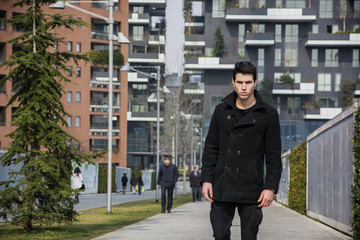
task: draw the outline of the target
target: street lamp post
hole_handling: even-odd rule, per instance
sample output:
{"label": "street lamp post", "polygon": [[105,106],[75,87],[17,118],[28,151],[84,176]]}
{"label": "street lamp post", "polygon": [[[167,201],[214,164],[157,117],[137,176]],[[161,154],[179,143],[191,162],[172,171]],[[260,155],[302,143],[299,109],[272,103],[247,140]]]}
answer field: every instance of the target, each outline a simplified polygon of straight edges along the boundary
{"label": "street lamp post", "polygon": [[[107,212],[111,214],[111,208],[112,172],[112,127],[113,105],[113,40],[117,40],[119,43],[128,44],[130,43],[128,39],[122,34],[124,33],[119,33],[117,37],[114,36],[113,32],[114,16],[113,18],[114,0],[108,0],[106,1],[59,1],[51,5],[50,8],[59,9],[63,9],[67,6],[84,13],[104,20],[109,24],[109,32],[108,36],[109,46],[109,65],[108,63],[109,80],[108,89],[109,87],[108,98],[109,105],[108,110],[108,159],[107,194]],[[71,3],[80,3],[78,2],[87,3],[106,3],[109,8],[109,18],[100,15],[86,10],[76,6],[71,5]]]}

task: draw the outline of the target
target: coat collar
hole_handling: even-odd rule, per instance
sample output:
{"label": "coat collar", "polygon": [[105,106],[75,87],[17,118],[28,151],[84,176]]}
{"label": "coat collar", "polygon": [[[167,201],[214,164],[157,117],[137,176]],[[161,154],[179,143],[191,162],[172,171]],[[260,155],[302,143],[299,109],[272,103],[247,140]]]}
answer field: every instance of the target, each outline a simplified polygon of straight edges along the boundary
{"label": "coat collar", "polygon": [[[231,107],[233,109],[237,109],[235,102],[238,97],[237,93],[234,90],[233,92],[226,96],[222,101],[227,104],[227,107]],[[260,95],[256,89],[255,88],[254,93],[256,99],[256,103],[254,107],[254,111],[255,110],[266,107]]]}

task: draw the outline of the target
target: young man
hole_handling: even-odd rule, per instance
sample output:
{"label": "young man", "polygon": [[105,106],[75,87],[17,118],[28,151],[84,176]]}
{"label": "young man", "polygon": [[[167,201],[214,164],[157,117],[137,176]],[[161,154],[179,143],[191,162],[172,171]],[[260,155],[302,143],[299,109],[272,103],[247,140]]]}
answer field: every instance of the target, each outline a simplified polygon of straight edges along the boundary
{"label": "young man", "polygon": [[192,192],[193,202],[200,201],[201,201],[200,183],[200,181],[201,175],[199,171],[198,172],[196,165],[195,167],[194,165],[193,170],[190,175],[190,187],[192,188]]}
{"label": "young man", "polygon": [[126,175],[126,173],[124,173],[124,174],[121,180],[122,180],[123,192],[123,194],[126,194],[126,190],[128,179]]}
{"label": "young man", "polygon": [[137,178],[135,174],[136,173],[132,173],[132,176],[130,180],[131,188],[133,194],[134,194],[135,196],[136,192]]}
{"label": "young man", "polygon": [[[162,213],[165,213],[166,208],[168,213],[171,213],[171,210],[173,202],[173,192],[174,188],[179,176],[179,174],[177,166],[171,163],[171,161],[170,156],[165,156],[164,159],[164,164],[160,167],[158,175],[158,179],[157,183],[160,188],[161,185],[161,199]],[[168,196],[167,209],[166,206],[166,191]]]}
{"label": "young man", "polygon": [[[201,181],[203,188],[202,192],[205,198],[212,203],[210,215],[214,238],[220,240],[230,239],[230,230],[236,207],[241,219],[241,239],[252,240],[257,239],[258,228],[262,220],[262,212],[261,208],[270,206],[277,191],[282,170],[281,159],[281,149],[280,130],[278,114],[276,110],[262,101],[261,97],[255,89],[257,82],[257,69],[251,62],[236,62],[233,72],[232,84],[235,90],[221,101],[224,101],[216,107],[209,128],[202,160],[202,174]],[[266,161],[266,177],[264,183],[264,156]]]}

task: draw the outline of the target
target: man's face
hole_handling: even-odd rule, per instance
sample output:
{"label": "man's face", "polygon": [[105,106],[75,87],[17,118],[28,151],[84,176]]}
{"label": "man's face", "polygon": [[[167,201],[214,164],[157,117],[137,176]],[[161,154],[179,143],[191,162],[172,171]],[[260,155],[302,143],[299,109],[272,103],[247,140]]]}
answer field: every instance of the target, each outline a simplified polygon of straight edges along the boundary
{"label": "man's face", "polygon": [[165,158],[164,160],[164,164],[167,166],[169,166],[171,162],[169,158]]}
{"label": "man's face", "polygon": [[237,94],[241,100],[246,100],[253,95],[253,93],[257,83],[257,80],[254,81],[253,79],[253,75],[251,74],[246,74],[238,73],[235,75],[235,79],[232,80],[233,85]]}

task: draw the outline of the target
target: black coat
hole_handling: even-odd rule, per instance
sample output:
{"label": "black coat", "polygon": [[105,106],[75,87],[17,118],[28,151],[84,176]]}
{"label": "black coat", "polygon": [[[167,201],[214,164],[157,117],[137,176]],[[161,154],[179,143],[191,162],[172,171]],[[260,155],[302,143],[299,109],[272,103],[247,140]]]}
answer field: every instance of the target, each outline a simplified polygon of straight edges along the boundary
{"label": "black coat", "polygon": [[127,185],[128,179],[126,176],[123,176],[122,179],[122,185],[125,186]]}
{"label": "black coat", "polygon": [[200,186],[201,174],[198,170],[197,172],[197,174],[196,177],[194,171],[193,170],[190,175],[190,187],[195,187]]}
{"label": "black coat", "polygon": [[162,164],[159,170],[157,184],[162,186],[166,188],[173,188],[178,179],[179,175],[178,169],[175,165],[171,163],[168,167],[164,164]]}
{"label": "black coat", "polygon": [[[237,96],[235,91],[224,98],[222,103],[217,106],[212,117],[207,137],[205,143],[205,147],[202,160],[202,172],[201,183],[205,182],[209,182],[213,184],[213,199],[226,202],[251,203],[256,203],[263,189],[271,189],[277,192],[282,170],[281,157],[281,151],[280,128],[278,114],[274,108],[264,103],[255,89],[255,96],[257,101],[253,108],[241,117],[235,103]],[[264,183],[264,157],[266,157],[266,178]]]}

